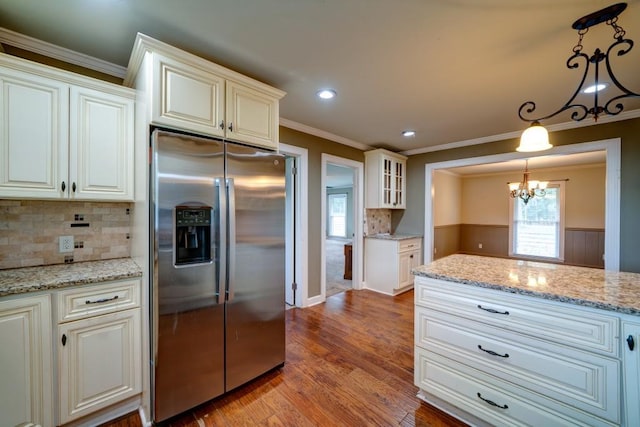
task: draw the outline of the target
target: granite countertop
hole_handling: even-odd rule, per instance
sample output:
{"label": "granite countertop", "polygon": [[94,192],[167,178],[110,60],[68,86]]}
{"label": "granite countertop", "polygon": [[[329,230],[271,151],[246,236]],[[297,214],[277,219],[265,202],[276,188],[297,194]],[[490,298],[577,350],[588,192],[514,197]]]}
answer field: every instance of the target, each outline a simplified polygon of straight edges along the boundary
{"label": "granite countertop", "polygon": [[369,238],[385,240],[403,240],[417,238],[422,238],[422,236],[420,235],[412,235],[394,234],[384,233],[380,233],[378,234],[374,234],[368,235],[365,237]]}
{"label": "granite countertop", "polygon": [[131,258],[119,258],[106,260],[21,268],[0,270],[0,297],[13,294],[19,294],[67,287],[142,276],[142,270]]}
{"label": "granite countertop", "polygon": [[640,274],[609,271],[599,269],[538,262],[467,255],[451,255],[411,270],[414,275],[421,276],[526,295],[640,316]]}

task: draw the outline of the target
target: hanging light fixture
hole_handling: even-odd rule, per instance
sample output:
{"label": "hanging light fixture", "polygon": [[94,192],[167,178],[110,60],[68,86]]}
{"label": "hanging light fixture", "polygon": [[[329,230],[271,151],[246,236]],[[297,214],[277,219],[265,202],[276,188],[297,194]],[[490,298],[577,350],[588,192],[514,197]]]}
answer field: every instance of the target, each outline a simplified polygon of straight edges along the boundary
{"label": "hanging light fixture", "polygon": [[[627,54],[633,47],[634,41],[625,37],[625,32],[622,27],[618,25],[618,15],[626,9],[627,3],[618,3],[583,17],[574,22],[572,26],[578,33],[578,43],[572,48],[573,53],[568,59],[566,64],[569,69],[579,68],[584,62],[584,72],[579,85],[568,101],[554,113],[544,116],[533,118],[524,117],[536,111],[536,103],[528,100],[519,107],[518,114],[521,120],[532,123],[530,127],[523,133],[518,151],[540,151],[553,147],[549,142],[547,130],[541,126],[540,121],[553,117],[567,110],[572,110],[571,119],[575,121],[580,121],[591,115],[596,122],[600,115],[616,115],[622,112],[624,108],[620,101],[627,98],[640,97],[640,94],[631,91],[624,86],[614,74],[610,61],[610,56],[612,52],[619,57]],[[600,66],[603,61],[608,75],[608,83],[618,88],[621,93],[610,99],[602,106],[599,102],[599,88],[589,93],[593,93],[593,106],[591,107],[574,101],[582,91],[592,63],[594,67],[594,83],[588,87],[600,88],[603,82],[600,77]],[[583,47],[582,41],[589,28],[603,22],[612,27],[614,41],[604,53],[597,47],[591,57],[582,52]]]}
{"label": "hanging light fixture", "polygon": [[528,161],[526,159],[524,175],[522,182],[508,183],[510,191],[510,197],[515,198],[520,197],[526,205],[532,197],[536,196],[541,197],[545,196],[548,183],[545,181],[529,180]]}

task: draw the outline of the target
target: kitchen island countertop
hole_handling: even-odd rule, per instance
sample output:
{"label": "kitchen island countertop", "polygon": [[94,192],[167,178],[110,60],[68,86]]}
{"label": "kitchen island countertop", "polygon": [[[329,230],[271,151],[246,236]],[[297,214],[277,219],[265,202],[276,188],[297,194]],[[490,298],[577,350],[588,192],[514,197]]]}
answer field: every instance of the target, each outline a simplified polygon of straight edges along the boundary
{"label": "kitchen island countertop", "polygon": [[553,300],[640,316],[640,274],[634,273],[609,271],[600,269],[539,262],[456,254],[439,259],[428,264],[417,267],[412,270],[413,275],[449,281],[464,284]]}
{"label": "kitchen island countertop", "polygon": [[0,270],[0,297],[8,295],[50,290],[73,286],[82,285],[142,276],[142,270],[131,258],[114,259],[42,266]]}

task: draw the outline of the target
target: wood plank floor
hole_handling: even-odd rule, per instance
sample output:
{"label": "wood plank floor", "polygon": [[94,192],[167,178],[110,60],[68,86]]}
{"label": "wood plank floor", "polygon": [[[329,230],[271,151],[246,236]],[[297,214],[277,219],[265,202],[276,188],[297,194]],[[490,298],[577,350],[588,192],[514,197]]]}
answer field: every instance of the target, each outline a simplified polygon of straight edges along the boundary
{"label": "wood plank floor", "polygon": [[[465,426],[461,422],[420,401],[416,396],[417,390],[413,383],[413,291],[392,297],[364,290],[346,292],[329,297],[326,303],[303,309],[287,310],[287,350],[285,367],[269,373],[221,398],[212,401],[170,420],[165,425],[173,427],[236,426]],[[136,427],[141,426],[136,413],[106,425],[113,427]]]}

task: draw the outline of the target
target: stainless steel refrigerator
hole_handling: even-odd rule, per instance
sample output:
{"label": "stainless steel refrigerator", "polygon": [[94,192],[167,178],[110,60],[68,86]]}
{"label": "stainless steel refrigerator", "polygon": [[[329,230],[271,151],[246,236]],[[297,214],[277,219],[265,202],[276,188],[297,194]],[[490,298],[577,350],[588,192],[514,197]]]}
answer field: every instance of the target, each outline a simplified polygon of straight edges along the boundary
{"label": "stainless steel refrigerator", "polygon": [[151,280],[152,376],[153,421],[160,422],[225,393],[284,363],[285,357],[284,294],[284,200],[285,194],[284,157],[274,152],[217,140],[159,130],[154,130],[151,140],[151,224],[152,276]]}

